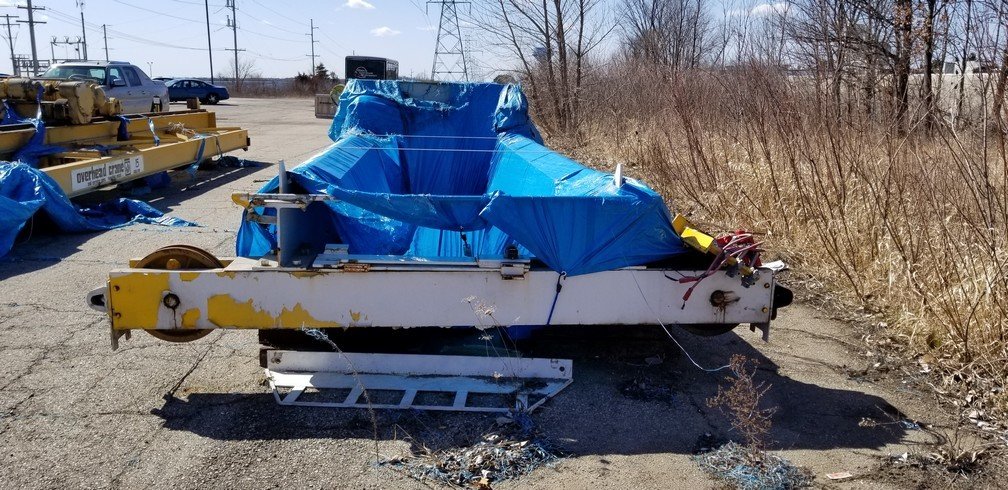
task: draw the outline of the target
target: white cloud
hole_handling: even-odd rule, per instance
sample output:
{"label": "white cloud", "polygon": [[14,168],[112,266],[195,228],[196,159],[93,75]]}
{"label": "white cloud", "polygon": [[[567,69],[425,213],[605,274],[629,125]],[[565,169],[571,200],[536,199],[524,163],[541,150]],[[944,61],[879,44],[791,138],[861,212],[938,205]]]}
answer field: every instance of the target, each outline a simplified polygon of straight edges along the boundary
{"label": "white cloud", "polygon": [[788,5],[783,2],[777,2],[773,3],[762,3],[756,5],[750,9],[750,14],[754,16],[767,16],[775,14],[784,14],[788,9]]}
{"label": "white cloud", "polygon": [[389,37],[398,35],[402,32],[393,29],[387,26],[383,26],[370,30],[371,34],[377,37]]}
{"label": "white cloud", "polygon": [[370,3],[365,0],[347,0],[343,6],[348,8],[355,9],[364,9],[368,10],[376,8]]}

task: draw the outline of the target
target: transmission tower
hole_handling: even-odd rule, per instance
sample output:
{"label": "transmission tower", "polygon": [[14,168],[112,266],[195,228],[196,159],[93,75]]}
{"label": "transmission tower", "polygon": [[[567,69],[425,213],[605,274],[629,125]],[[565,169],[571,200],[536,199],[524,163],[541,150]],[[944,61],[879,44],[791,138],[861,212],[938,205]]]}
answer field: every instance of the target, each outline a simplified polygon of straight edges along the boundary
{"label": "transmission tower", "polygon": [[427,0],[428,9],[431,4],[440,5],[440,17],[431,76],[434,80],[469,80],[465,49],[458,19],[457,5],[469,5],[470,1],[442,0]]}

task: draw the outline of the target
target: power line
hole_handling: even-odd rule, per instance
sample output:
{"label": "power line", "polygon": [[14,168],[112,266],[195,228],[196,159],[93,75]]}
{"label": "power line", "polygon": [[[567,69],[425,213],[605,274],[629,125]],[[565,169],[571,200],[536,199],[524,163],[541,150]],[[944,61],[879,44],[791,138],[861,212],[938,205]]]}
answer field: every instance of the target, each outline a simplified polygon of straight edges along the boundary
{"label": "power line", "polygon": [[298,40],[280,37],[262,33],[257,31],[253,31],[243,27],[239,28],[244,32],[266,38],[271,39],[287,42],[294,43],[300,43],[303,41]]}
{"label": "power line", "polygon": [[121,0],[113,0],[114,2],[137,9],[145,11],[156,14],[160,16],[169,17],[181,20],[184,20],[195,23],[198,23],[198,21],[188,18],[177,16],[172,14],[168,14],[163,12],[131,4]]}
{"label": "power line", "polygon": [[[257,51],[248,49],[242,49],[242,51],[246,51],[254,55],[258,58],[274,61],[290,62],[297,61],[301,61],[303,58],[298,57],[294,58],[280,58],[269,56]],[[230,51],[230,49],[226,49],[224,50]]]}
{"label": "power line", "polygon": [[287,16],[286,15],[271,8],[262,3],[257,0],[253,0],[256,4],[268,11],[278,16],[286,19],[296,24],[300,24],[304,20],[297,20]]}
{"label": "power line", "polygon": [[332,42],[345,50],[350,50],[350,48],[349,48],[330,36],[324,31],[321,31],[322,35],[327,38]]}
{"label": "power line", "polygon": [[[107,31],[117,36],[122,39],[143,44],[154,46],[178,49],[197,51],[203,51],[203,48],[199,48],[174,44],[133,35],[114,29],[106,27]],[[71,25],[76,25],[76,17],[57,10],[50,7],[45,10],[56,20]],[[96,30],[101,29],[103,25],[93,24],[86,22],[88,26]]]}
{"label": "power line", "polygon": [[[268,21],[257,17],[251,14],[247,11],[243,11],[245,15],[249,17],[273,28],[278,30],[292,34],[302,34],[301,32],[288,29],[279,26],[272,23]],[[298,24],[304,21],[299,21]]]}

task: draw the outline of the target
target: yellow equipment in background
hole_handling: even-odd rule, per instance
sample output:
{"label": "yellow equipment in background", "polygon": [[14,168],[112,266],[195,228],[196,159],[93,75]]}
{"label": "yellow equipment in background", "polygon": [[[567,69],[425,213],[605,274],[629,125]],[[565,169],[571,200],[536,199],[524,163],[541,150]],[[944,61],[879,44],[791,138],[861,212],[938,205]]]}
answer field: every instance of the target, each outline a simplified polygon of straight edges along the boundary
{"label": "yellow equipment in background", "polygon": [[250,141],[246,130],[236,127],[217,127],[215,113],[202,110],[123,115],[120,101],[106,95],[103,89],[93,81],[41,80],[14,78],[0,81],[0,98],[23,119],[36,118],[39,114],[44,122],[43,139],[34,138],[43,126],[37,123],[0,124],[0,160],[9,161],[21,159],[26,151],[33,153],[32,164],[53,178],[69,197],[79,196],[97,189],[203,161],[230,151],[248,148]]}
{"label": "yellow equipment in background", "polygon": [[35,117],[40,108],[43,120],[50,124],[70,124],[77,125],[88,124],[95,118],[121,115],[122,109],[120,101],[112,97],[107,97],[101,86],[91,80],[37,80],[25,78],[12,78],[0,81],[0,99],[4,100],[23,118]]}

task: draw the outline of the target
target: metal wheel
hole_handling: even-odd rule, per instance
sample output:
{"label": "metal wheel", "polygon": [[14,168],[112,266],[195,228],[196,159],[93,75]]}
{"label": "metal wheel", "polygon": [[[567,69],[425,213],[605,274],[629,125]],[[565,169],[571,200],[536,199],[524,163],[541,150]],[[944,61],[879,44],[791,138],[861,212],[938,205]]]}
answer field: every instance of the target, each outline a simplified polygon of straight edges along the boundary
{"label": "metal wheel", "polygon": [[[215,256],[200,248],[186,245],[171,245],[159,249],[151,253],[139,261],[135,268],[157,270],[203,270],[225,267]],[[196,340],[205,336],[212,332],[212,329],[149,329],[145,331],[158,339],[173,342],[188,342]]]}
{"label": "metal wheel", "polygon": [[214,105],[218,103],[219,99],[218,95],[214,93],[210,93],[207,97],[207,103],[211,105]]}
{"label": "metal wheel", "polygon": [[690,333],[698,336],[709,337],[721,335],[730,332],[739,325],[737,324],[681,324],[680,327]]}

